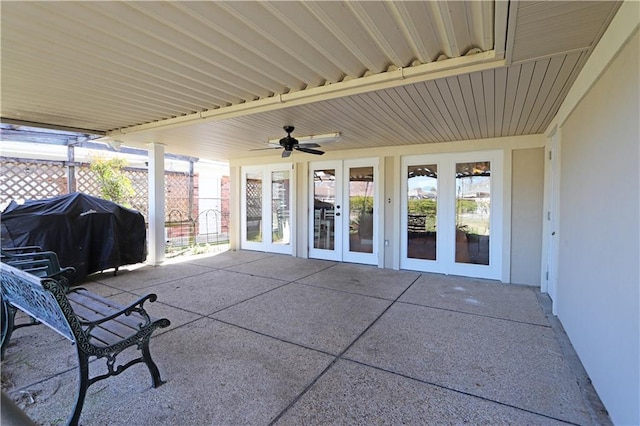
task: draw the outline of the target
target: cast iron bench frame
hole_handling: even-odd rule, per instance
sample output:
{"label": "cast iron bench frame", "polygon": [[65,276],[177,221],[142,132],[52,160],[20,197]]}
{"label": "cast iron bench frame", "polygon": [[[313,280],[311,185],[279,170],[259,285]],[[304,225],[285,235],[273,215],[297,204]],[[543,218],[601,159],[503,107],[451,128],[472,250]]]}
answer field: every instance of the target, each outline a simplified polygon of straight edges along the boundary
{"label": "cast iron bench frame", "polygon": [[[156,319],[149,316],[143,306],[146,301],[153,302],[158,298],[155,294],[149,294],[126,306],[122,306],[82,288],[69,288],[64,274],[57,274],[57,278],[37,276],[20,268],[29,269],[29,265],[24,263],[17,266],[5,263],[5,256],[0,264],[1,270],[3,321],[2,351],[3,356],[14,328],[14,319],[17,309],[21,310],[39,323],[45,324],[72,342],[76,347],[79,369],[78,393],[74,409],[68,423],[74,426],[78,424],[88,387],[101,380],[118,375],[132,366],[141,362],[146,365],[151,375],[153,389],[163,384],[158,368],[150,355],[149,342],[154,329],[167,327],[171,324],[167,318]],[[89,361],[90,357],[105,358],[108,373],[89,377]],[[134,345],[142,354],[124,364],[116,364],[116,357],[126,349]]]}

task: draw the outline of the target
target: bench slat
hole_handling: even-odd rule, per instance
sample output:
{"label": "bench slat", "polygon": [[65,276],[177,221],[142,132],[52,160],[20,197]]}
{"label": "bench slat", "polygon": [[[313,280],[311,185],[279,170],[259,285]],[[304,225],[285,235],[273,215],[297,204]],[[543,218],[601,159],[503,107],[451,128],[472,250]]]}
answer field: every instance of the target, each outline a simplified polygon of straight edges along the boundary
{"label": "bench slat", "polygon": [[[92,293],[82,289],[77,291],[70,292],[67,297],[71,301],[87,309],[83,319],[90,321],[94,321],[121,311],[125,309],[125,307]],[[138,330],[138,325],[147,321],[137,312],[133,312],[128,316],[123,315],[113,320],[126,326]],[[89,311],[93,311],[94,315],[90,315]]]}
{"label": "bench slat", "polygon": [[112,314],[121,311],[124,307],[107,300],[97,300],[90,296],[93,296],[84,290],[76,291],[75,290],[68,293],[67,296],[68,300],[94,313],[94,315],[87,313],[85,318],[90,321],[92,321]]}
{"label": "bench slat", "polygon": [[124,336],[120,336],[113,333],[111,329],[108,330],[104,328],[100,327],[96,327],[91,331],[90,338],[90,342],[95,345],[99,347],[105,347],[110,346],[117,343],[121,341],[125,338],[130,337],[136,333],[130,333]]}
{"label": "bench slat", "polygon": [[[134,334],[138,331],[138,328],[125,325],[117,321],[111,320],[93,328],[90,335],[95,335],[97,329],[100,328],[109,330],[112,334],[118,336],[120,340],[128,337]],[[88,316],[94,317],[94,313],[88,310],[84,307],[80,305],[74,305],[72,302],[73,309],[77,316],[81,319]]]}

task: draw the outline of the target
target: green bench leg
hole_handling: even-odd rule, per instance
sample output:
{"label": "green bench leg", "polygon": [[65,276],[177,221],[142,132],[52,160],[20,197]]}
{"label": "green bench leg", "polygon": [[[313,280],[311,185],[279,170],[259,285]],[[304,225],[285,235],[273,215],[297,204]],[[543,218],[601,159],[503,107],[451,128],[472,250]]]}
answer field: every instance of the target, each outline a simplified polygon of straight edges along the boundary
{"label": "green bench leg", "polygon": [[89,384],[90,386],[89,377],[89,373],[88,356],[81,351],[77,344],[77,349],[79,365],[79,374],[78,393],[74,410],[68,424],[70,426],[77,426],[79,423],[80,417],[87,391]]}
{"label": "green bench leg", "polygon": [[[109,375],[89,379],[89,357],[76,345],[78,355],[79,369],[79,373],[78,394],[73,412],[68,423],[69,426],[78,426],[83,406],[87,392],[89,386],[97,381],[109,377]],[[141,358],[133,361],[129,366],[141,361],[145,363],[151,375],[153,388],[156,388],[165,383],[161,378],[158,368],[151,356],[149,347],[150,335],[140,344],[140,349],[142,354]],[[122,370],[116,373],[110,375],[116,375],[125,370]]]}
{"label": "green bench leg", "polygon": [[161,379],[158,367],[153,360],[150,353],[149,347],[150,335],[143,342],[141,348],[142,358],[148,369],[152,377],[153,388],[156,388],[165,383]]}
{"label": "green bench leg", "polygon": [[1,340],[0,359],[4,360],[7,347],[8,347],[11,336],[14,329],[14,321],[16,310],[16,308],[2,300],[0,304],[0,313],[2,324],[1,336]]}

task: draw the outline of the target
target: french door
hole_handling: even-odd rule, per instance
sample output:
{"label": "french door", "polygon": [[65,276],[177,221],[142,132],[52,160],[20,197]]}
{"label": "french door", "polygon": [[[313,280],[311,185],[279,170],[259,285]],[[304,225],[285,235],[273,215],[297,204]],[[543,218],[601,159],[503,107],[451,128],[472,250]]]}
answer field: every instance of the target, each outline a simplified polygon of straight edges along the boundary
{"label": "french door", "polygon": [[322,259],[369,264],[378,264],[378,220],[379,204],[378,159],[360,159],[356,160],[310,162],[309,213],[309,257]]}
{"label": "french door", "polygon": [[243,249],[256,250],[287,254],[292,254],[291,241],[291,199],[292,195],[291,164],[251,167],[243,167],[242,172],[241,201],[241,244]]}
{"label": "french door", "polygon": [[484,151],[469,153],[408,156],[402,159],[402,189],[403,199],[401,203],[401,268],[407,269],[494,279],[502,279],[502,151]]}

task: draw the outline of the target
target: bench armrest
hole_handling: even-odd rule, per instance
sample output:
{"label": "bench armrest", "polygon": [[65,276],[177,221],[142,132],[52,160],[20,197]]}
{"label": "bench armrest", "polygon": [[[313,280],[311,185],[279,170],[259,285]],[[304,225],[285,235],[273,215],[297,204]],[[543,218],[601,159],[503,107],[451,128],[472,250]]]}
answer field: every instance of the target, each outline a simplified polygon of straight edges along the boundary
{"label": "bench armrest", "polygon": [[[129,316],[134,312],[138,314],[144,318],[145,322],[138,325],[142,329],[153,322],[151,318],[146,311],[143,306],[146,301],[154,302],[158,299],[156,294],[149,294],[142,297],[126,306],[125,306],[109,315],[93,321],[88,321],[80,320],[80,324],[91,329],[99,325],[114,319],[123,315]],[[67,294],[77,293],[81,290],[87,291],[83,288],[73,288]]]}

